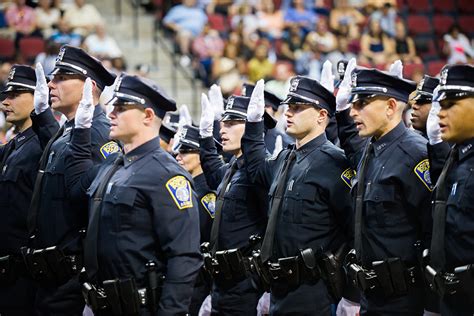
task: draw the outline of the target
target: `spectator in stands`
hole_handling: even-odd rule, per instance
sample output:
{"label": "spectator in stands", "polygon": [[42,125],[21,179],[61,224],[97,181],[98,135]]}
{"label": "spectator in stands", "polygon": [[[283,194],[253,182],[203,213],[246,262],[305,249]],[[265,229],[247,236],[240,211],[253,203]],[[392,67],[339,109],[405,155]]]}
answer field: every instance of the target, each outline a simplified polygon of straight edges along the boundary
{"label": "spectator in stands", "polygon": [[313,11],[309,10],[305,8],[304,0],[292,0],[292,6],[286,10],[284,17],[285,25],[287,27],[297,26],[301,30],[300,34],[304,36],[314,28],[317,18]]}
{"label": "spectator in stands", "polygon": [[411,37],[406,34],[406,30],[405,25],[401,22],[397,22],[396,27],[396,34],[394,39],[395,41],[395,52],[397,55],[397,59],[401,59],[404,64],[409,63],[422,63],[421,59],[416,55],[416,49],[414,41]]}
{"label": "spectator in stands", "polygon": [[268,46],[264,44],[261,44],[256,47],[255,55],[248,63],[248,77],[249,81],[254,82],[258,81],[260,79],[266,79],[273,74],[273,69],[274,65],[268,58]]}
{"label": "spectator in stands", "polygon": [[243,72],[241,68],[244,62],[239,56],[239,46],[232,42],[228,42],[224,49],[224,53],[222,56],[213,59],[212,70],[212,76],[213,80],[217,82],[221,88],[222,92],[224,96],[229,96],[234,93],[235,90],[241,86],[243,82],[242,82],[240,73]]}
{"label": "spectator in stands", "polygon": [[[283,11],[287,11],[292,5],[292,1],[294,0],[282,0],[281,3],[280,9]],[[315,0],[304,0],[304,6],[307,10],[312,11],[314,10],[315,6]]]}
{"label": "spectator in stands", "polygon": [[53,34],[53,29],[57,24],[60,18],[61,13],[58,8],[52,6],[51,0],[39,0],[38,5],[35,10],[37,20],[37,24],[42,33],[44,38],[48,38]]}
{"label": "spectator in stands", "polygon": [[363,24],[365,20],[364,16],[356,9],[348,4],[348,0],[339,0],[335,2],[335,7],[331,10],[330,15],[330,19],[329,24],[331,29],[340,34],[343,30],[340,28],[347,27],[349,34],[354,37],[359,35],[358,32],[358,25]]}
{"label": "spectator in stands", "polygon": [[233,0],[211,0],[211,1],[206,8],[206,12],[209,14],[221,14],[227,16],[229,12],[229,8],[231,8],[233,4]]}
{"label": "spectator in stands", "polygon": [[5,14],[8,26],[15,34],[15,41],[17,46],[20,39],[26,36],[41,36],[41,33],[37,30],[36,18],[34,9],[30,7],[25,4],[25,0],[15,0],[7,9]]}
{"label": "spectator in stands", "polygon": [[63,18],[59,20],[58,25],[58,31],[54,32],[50,38],[50,40],[59,45],[59,46],[67,44],[74,46],[80,46],[82,41],[82,37],[78,34],[72,31],[72,30],[68,22],[65,18]]}
{"label": "spectator in stands", "polygon": [[193,42],[192,46],[192,50],[194,55],[197,59],[197,63],[195,68],[199,76],[204,82],[207,86],[211,86],[211,79],[210,77],[212,69],[212,60],[222,55],[224,48],[225,43],[216,30],[210,28],[209,25],[206,25],[203,31]]}
{"label": "spectator in stands", "polygon": [[257,12],[257,16],[259,21],[259,30],[262,36],[271,40],[281,38],[284,26],[283,11],[276,8],[272,0],[262,0],[262,7],[261,11]]}
{"label": "spectator in stands", "polygon": [[285,62],[280,62],[275,65],[274,70],[273,79],[265,83],[265,89],[275,94],[281,99],[285,99],[287,95],[290,85],[290,78],[294,76],[295,74],[292,67],[291,63]]}
{"label": "spectator in stands", "polygon": [[259,21],[257,17],[253,12],[252,6],[244,2],[238,9],[238,14],[234,15],[231,20],[231,26],[234,30],[241,26],[242,32],[242,37],[246,37],[256,32],[259,26]]}
{"label": "spectator in stands", "polygon": [[85,39],[83,43],[85,49],[92,55],[100,59],[109,58],[111,59],[121,57],[123,54],[114,38],[106,34],[105,24],[98,24],[95,29],[95,33],[88,35]]}
{"label": "spectator in stands", "polygon": [[10,62],[2,62],[4,63],[0,63],[0,91],[4,91],[6,88],[6,84],[8,80],[9,75],[12,65]]}
{"label": "spectator in stands", "polygon": [[394,41],[382,31],[379,20],[370,20],[367,32],[364,33],[361,38],[361,51],[359,55],[360,62],[363,64],[370,64],[374,66],[378,66],[387,64],[391,62],[394,58]]}
{"label": "spectator in stands", "polygon": [[329,31],[326,19],[319,19],[316,25],[316,30],[309,33],[306,38],[307,42],[317,46],[319,52],[323,53],[323,58],[327,54],[333,51],[337,48],[337,39],[335,35]]}
{"label": "spectator in stands", "polygon": [[383,5],[381,9],[374,11],[371,15],[370,20],[378,20],[380,24],[382,31],[388,35],[394,37],[396,33],[397,13],[396,9],[392,7],[391,3],[388,2]]}
{"label": "spectator in stands", "polygon": [[102,17],[99,12],[94,5],[85,3],[85,0],[74,0],[75,3],[66,10],[64,14],[64,19],[68,21],[74,32],[84,37],[93,31],[97,25],[104,23]]}
{"label": "spectator in stands", "polygon": [[281,47],[281,55],[283,59],[288,60],[294,63],[299,56],[301,55],[303,47],[304,42],[304,38],[300,36],[300,31],[298,25],[293,25],[289,27],[287,36],[284,37]]}
{"label": "spectator in stands", "polygon": [[60,46],[51,40],[47,40],[45,48],[45,52],[43,52],[38,55],[35,60],[35,64],[39,62],[42,66],[45,73],[48,74],[52,72],[54,70],[55,66],[56,59],[59,52]]}
{"label": "spectator in stands", "polygon": [[349,51],[349,40],[345,37],[340,36],[337,40],[338,42],[338,48],[334,51],[330,53],[327,55],[327,59],[332,63],[333,67],[333,74],[337,73],[337,62],[341,60],[345,60],[348,61],[352,58],[356,58],[357,56],[353,53]]}
{"label": "spectator in stands", "polygon": [[312,41],[307,38],[303,45],[303,48],[300,54],[297,55],[295,62],[295,70],[298,75],[304,75],[316,80],[320,80],[320,75],[322,63],[322,54],[317,43]]}
{"label": "spectator in stands", "polygon": [[474,58],[474,50],[470,43],[470,42],[466,35],[462,34],[458,25],[453,25],[448,32],[443,38],[445,42],[444,48],[444,52],[448,55],[448,64],[465,63]]}
{"label": "spectator in stands", "polygon": [[182,4],[174,6],[165,16],[163,20],[164,25],[176,33],[177,41],[182,55],[180,62],[182,66],[188,66],[191,61],[189,56],[192,39],[198,36],[203,30],[207,22],[207,16],[203,10],[196,6],[196,0],[183,0]]}

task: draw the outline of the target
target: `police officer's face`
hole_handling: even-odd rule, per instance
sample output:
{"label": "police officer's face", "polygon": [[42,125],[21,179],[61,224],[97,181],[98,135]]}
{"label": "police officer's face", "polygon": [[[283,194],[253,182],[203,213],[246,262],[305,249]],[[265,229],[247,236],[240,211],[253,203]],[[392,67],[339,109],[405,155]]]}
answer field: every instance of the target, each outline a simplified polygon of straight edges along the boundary
{"label": "police officer's face", "polygon": [[22,122],[28,119],[33,108],[33,95],[31,92],[21,91],[14,91],[7,93],[6,98],[2,102],[2,109],[5,113],[6,121],[14,124]]}
{"label": "police officer's face", "polygon": [[359,136],[364,137],[369,137],[374,136],[376,139],[382,136],[389,131],[387,131],[387,126],[389,122],[388,114],[393,114],[389,112],[387,99],[376,97],[371,98],[367,98],[361,99],[353,103],[350,111],[350,115],[353,119],[359,132]]}
{"label": "police officer's face", "polygon": [[194,176],[193,174],[200,166],[200,161],[199,152],[198,150],[190,151],[180,150],[177,155],[176,158],[177,162],[187,171],[192,175]]}
{"label": "police officer's face", "polygon": [[84,77],[79,75],[69,74],[56,74],[48,84],[48,86],[50,89],[50,93],[51,105],[53,109],[59,111],[66,115],[75,109],[82,97],[82,93],[84,84]]}
{"label": "police officer's face", "polygon": [[314,130],[316,126],[316,119],[314,119],[318,117],[318,111],[315,107],[310,104],[288,104],[288,108],[285,112],[287,126],[286,129],[286,133],[291,136],[297,139],[302,139]]}
{"label": "police officer's face", "polygon": [[426,130],[427,117],[431,108],[431,103],[421,103],[415,102],[412,106],[411,120],[413,128],[417,130],[424,131]]}
{"label": "police officer's face", "polygon": [[441,109],[438,115],[440,119],[441,136],[444,141],[455,143],[460,143],[466,140],[474,137],[474,97],[468,97],[470,98],[456,99],[448,99],[440,101]]}
{"label": "police officer's face", "polygon": [[245,121],[241,120],[230,120],[228,121],[221,122],[220,127],[220,132],[223,149],[224,152],[230,153],[235,155],[239,155],[241,151],[241,139],[244,133],[245,129]]}
{"label": "police officer's face", "polygon": [[143,121],[146,115],[145,114],[143,108],[137,105],[128,105],[118,104],[114,106],[113,112],[109,113],[110,123],[111,124],[109,137],[112,139],[116,139],[121,141],[126,144],[131,143],[134,137],[139,134],[143,127]]}

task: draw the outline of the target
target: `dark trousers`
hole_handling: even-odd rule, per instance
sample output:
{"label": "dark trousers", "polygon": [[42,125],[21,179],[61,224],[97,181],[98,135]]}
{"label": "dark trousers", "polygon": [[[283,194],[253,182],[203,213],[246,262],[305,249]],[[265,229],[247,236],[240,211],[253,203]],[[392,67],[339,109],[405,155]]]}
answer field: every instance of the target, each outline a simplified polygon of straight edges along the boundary
{"label": "dark trousers", "polygon": [[212,280],[209,275],[205,271],[201,270],[198,275],[195,286],[194,287],[190,305],[189,310],[189,314],[192,316],[198,316],[200,308],[202,304],[205,299],[211,292]]}
{"label": "dark trousers", "polygon": [[34,283],[30,280],[25,278],[19,278],[15,284],[6,286],[4,285],[0,285],[0,315],[5,316],[26,316],[33,315],[34,302],[36,291],[36,287]]}
{"label": "dark trousers", "polygon": [[35,302],[35,311],[37,315],[42,316],[63,316],[81,316],[85,305],[85,302],[81,290],[81,285],[78,280],[78,277],[75,277],[59,287],[38,287]]}
{"label": "dark trousers", "polygon": [[320,280],[315,283],[304,283],[295,288],[289,288],[283,283],[272,286],[270,304],[270,315],[319,315],[324,316],[326,315],[331,316],[331,306],[332,300],[323,281]]}
{"label": "dark trousers", "polygon": [[226,287],[213,285],[212,298],[212,310],[211,315],[215,316],[232,315],[239,316],[243,315],[248,316],[257,315],[257,305],[260,298],[263,293],[262,291],[255,289],[250,278],[248,278],[232,286]]}
{"label": "dark trousers", "polygon": [[423,315],[424,309],[424,291],[422,286],[417,287],[410,287],[408,291],[407,295],[389,298],[385,298],[380,290],[375,293],[361,295],[361,303],[360,315],[362,316],[385,315],[383,316],[399,315],[414,316]]}
{"label": "dark trousers", "polygon": [[470,316],[474,315],[474,292],[473,294],[474,289],[470,289],[470,293],[462,292],[457,292],[456,294],[443,297],[440,306],[442,316]]}

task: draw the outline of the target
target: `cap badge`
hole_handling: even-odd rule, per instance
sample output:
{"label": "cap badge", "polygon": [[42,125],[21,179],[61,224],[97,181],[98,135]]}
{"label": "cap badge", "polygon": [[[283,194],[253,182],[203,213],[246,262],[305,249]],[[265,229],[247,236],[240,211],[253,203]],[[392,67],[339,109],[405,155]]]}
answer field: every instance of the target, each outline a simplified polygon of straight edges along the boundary
{"label": "cap badge", "polygon": [[226,110],[228,109],[232,109],[234,101],[234,97],[229,97],[227,101]]}
{"label": "cap badge", "polygon": [[425,79],[423,79],[425,78],[421,79],[418,85],[417,89],[418,91],[422,91],[422,90],[424,83]]}
{"label": "cap badge", "polygon": [[62,47],[60,50],[56,59],[56,62],[61,62],[63,59],[66,49],[65,47]]}
{"label": "cap badge", "polygon": [[357,75],[354,71],[351,76],[351,84],[352,88],[355,88],[357,85]]}
{"label": "cap badge", "polygon": [[445,69],[441,72],[440,77],[440,81],[441,85],[446,85],[448,73],[448,69]]}
{"label": "cap badge", "polygon": [[12,68],[10,71],[9,75],[8,76],[8,81],[14,80],[13,79],[15,74],[16,68]]}
{"label": "cap badge", "polygon": [[115,83],[114,91],[117,92],[119,91],[123,78],[123,76],[119,76],[121,77],[118,77]]}
{"label": "cap badge", "polygon": [[345,66],[344,62],[340,62],[338,65],[338,71],[337,69],[338,73],[339,73],[342,74],[340,73],[344,74],[345,70]]}
{"label": "cap badge", "polygon": [[294,78],[291,82],[289,90],[291,92],[293,92],[297,90],[299,83],[300,80],[297,77],[295,80]]}

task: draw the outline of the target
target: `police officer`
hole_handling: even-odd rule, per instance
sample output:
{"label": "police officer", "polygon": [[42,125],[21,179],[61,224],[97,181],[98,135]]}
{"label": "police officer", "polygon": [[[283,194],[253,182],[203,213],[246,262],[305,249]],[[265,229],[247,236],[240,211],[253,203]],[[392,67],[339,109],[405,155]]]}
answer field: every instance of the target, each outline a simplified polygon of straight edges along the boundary
{"label": "police officer", "polygon": [[[419,315],[423,314],[423,285],[420,268],[421,247],[429,242],[429,198],[432,188],[429,176],[429,165],[426,149],[426,140],[421,136],[406,128],[402,120],[402,114],[408,100],[409,95],[415,88],[414,83],[392,74],[372,69],[352,69],[348,66],[345,77],[340,86],[337,99],[339,137],[343,148],[351,161],[358,163],[357,178],[357,187],[353,190],[355,197],[355,257],[349,258],[348,269],[349,278],[361,288],[361,315],[377,314],[382,315],[400,314]],[[367,140],[364,147],[363,139]]]}
{"label": "police officer", "polygon": [[[264,142],[269,153],[273,153],[275,151],[275,147],[277,143],[277,137],[281,138],[281,148],[286,148],[290,143],[294,143],[290,136],[276,128],[265,130]],[[282,100],[274,94],[268,91],[264,91],[265,110],[271,117],[275,118],[275,114],[278,110]],[[243,96],[250,97],[255,87],[255,85],[248,83],[244,83],[242,91]]]}
{"label": "police officer", "polygon": [[20,248],[28,245],[28,233],[26,225],[26,220],[37,170],[37,165],[42,153],[38,138],[32,129],[30,114],[33,109],[33,94],[36,82],[35,69],[25,65],[13,65],[7,78],[6,87],[2,92],[2,110],[5,114],[6,121],[14,125],[17,135],[6,144],[0,148],[0,212],[2,220],[0,224],[0,272],[0,314],[11,315],[32,315],[35,292],[35,285],[25,277],[25,268],[21,257]]}
{"label": "police officer", "polygon": [[[251,98],[242,146],[250,177],[257,184],[269,191],[270,203],[269,220],[261,250],[261,260],[270,264],[271,286],[271,296],[270,315],[310,314],[331,315],[330,305],[332,300],[328,289],[332,280],[323,281],[323,273],[329,272],[320,258],[327,259],[352,238],[352,211],[350,193],[350,181],[353,173],[342,151],[326,139],[325,129],[331,116],[335,113],[335,97],[315,80],[300,76],[291,78],[289,92],[284,102],[289,105],[285,114],[287,121],[287,133],[296,139],[296,144],[283,151],[275,158],[267,158],[264,150],[262,117],[264,109],[263,80],[258,82]],[[336,268],[339,281],[343,282],[341,266]]]}
{"label": "police officer", "polygon": [[434,96],[434,101],[440,103],[438,130],[443,141],[455,144],[438,179],[434,193],[433,224],[433,234],[430,255],[430,266],[427,270],[428,281],[441,297],[441,315],[474,315],[474,274],[473,269],[474,255],[472,250],[474,246],[474,215],[471,208],[474,203],[474,140],[474,67],[470,65],[446,65],[441,72],[439,89],[438,94]]}
{"label": "police officer", "polygon": [[[244,131],[246,115],[249,98],[240,96],[232,96],[228,98],[225,111],[221,120],[220,133],[224,152],[232,154],[231,161],[227,165],[220,159],[214,142],[213,131],[214,111],[207,97],[204,93],[202,99],[202,111],[200,125],[200,157],[203,170],[210,188],[218,191],[215,219],[212,226],[210,240],[210,248],[212,255],[223,254],[219,263],[222,273],[214,274],[214,282],[212,296],[212,315],[256,315],[256,307],[262,292],[254,287],[248,273],[240,263],[239,257],[226,257],[225,250],[232,250],[232,254],[236,253],[235,249],[239,250],[243,257],[247,257],[251,255],[254,245],[249,244],[249,237],[253,235],[263,236],[266,224],[267,194],[261,186],[253,185],[249,178],[242,154],[240,142]],[[229,265],[235,265],[237,271],[230,272]],[[224,270],[229,272],[226,277]]]}
{"label": "police officer", "polygon": [[[89,222],[85,243],[84,255],[86,272],[89,282],[85,284],[84,290],[88,304],[98,315],[183,315],[187,313],[196,276],[201,266],[201,256],[199,252],[199,223],[196,198],[193,193],[191,176],[165,151],[160,146],[158,137],[161,121],[166,111],[176,110],[175,102],[167,97],[152,81],[135,76],[122,74],[115,84],[113,104],[115,109],[109,114],[111,121],[110,137],[123,142],[124,154],[111,155],[103,164],[93,167],[91,156],[91,126],[94,122],[92,102],[81,102],[78,112],[83,119],[75,121],[75,131],[71,140],[71,155],[67,157],[67,181],[73,196],[83,196],[87,194],[89,198]],[[86,80],[83,101],[90,93],[90,80]],[[97,288],[103,288],[106,299],[93,300],[103,292]]]}
{"label": "police officer", "polygon": [[429,112],[430,112],[433,95],[433,90],[437,87],[439,83],[439,79],[426,75],[422,79],[418,84],[414,95],[411,100],[412,104],[411,122],[414,129],[420,131],[425,138],[428,138],[426,132],[426,125]]}
{"label": "police officer", "polygon": [[178,131],[179,115],[178,113],[166,113],[161,126],[159,135],[160,139],[161,148],[171,153],[171,148],[173,147],[174,137],[177,131]]}
{"label": "police officer", "polygon": [[[177,154],[176,159],[181,166],[190,173],[193,178],[194,184],[194,189],[196,193],[199,207],[200,237],[201,244],[210,240],[210,234],[212,222],[215,215],[215,208],[216,196],[215,192],[211,190],[207,184],[206,179],[201,166],[199,154],[199,128],[189,125],[185,125],[180,132],[179,141],[176,148]],[[189,311],[190,315],[197,315],[204,299],[210,294],[212,282],[208,273],[202,270],[197,278]]]}
{"label": "police officer", "polygon": [[[28,268],[33,277],[40,285],[36,296],[35,308],[39,314],[59,314],[80,315],[84,307],[80,286],[77,276],[82,264],[82,238],[80,232],[87,225],[87,215],[84,211],[87,205],[85,200],[71,200],[64,178],[65,160],[68,154],[68,145],[74,132],[74,124],[76,111],[80,101],[85,79],[89,76],[93,81],[93,103],[98,104],[99,96],[104,87],[113,83],[114,76],[107,71],[100,62],[79,48],[63,45],[58,55],[51,79],[47,86],[41,66],[37,66],[37,84],[35,92],[35,112],[32,116],[34,129],[44,149],[28,217],[28,230],[33,237],[30,250],[26,257]],[[109,123],[101,107],[94,106],[94,123],[92,127],[92,146],[91,155],[95,163],[102,161],[111,153],[118,151],[117,143],[108,141]],[[68,120],[55,135],[43,127],[55,123],[52,109],[61,112]],[[51,99],[51,109],[48,104],[48,93]],[[48,247],[49,251],[40,251]]]}

